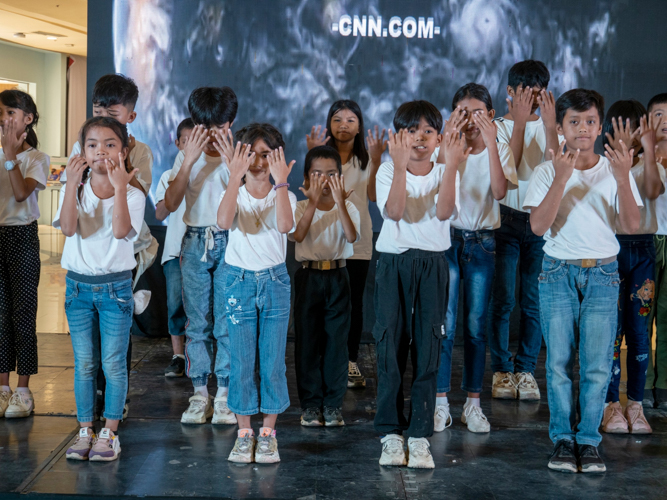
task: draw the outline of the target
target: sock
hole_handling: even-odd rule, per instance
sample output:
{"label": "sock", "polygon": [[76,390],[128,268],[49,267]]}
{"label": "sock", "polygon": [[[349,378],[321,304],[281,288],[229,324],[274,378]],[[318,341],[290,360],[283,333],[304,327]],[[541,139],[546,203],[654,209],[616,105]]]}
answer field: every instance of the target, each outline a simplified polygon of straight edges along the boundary
{"label": "sock", "polygon": [[227,396],[229,391],[228,387],[218,387],[217,392],[215,397],[217,398],[225,396]]}
{"label": "sock", "polygon": [[176,357],[180,358],[184,360],[185,358],[184,354],[175,354],[174,357]]}
{"label": "sock", "polygon": [[252,428],[248,428],[250,429],[239,429],[238,432],[238,437],[241,437],[254,436],[254,432]]}
{"label": "sock", "polygon": [[209,395],[208,391],[207,386],[202,386],[198,387],[195,387],[195,394],[199,394],[205,396],[203,397],[208,397]]}
{"label": "sock", "polygon": [[480,398],[466,398],[466,402],[464,406],[464,407],[473,406],[481,407]]}
{"label": "sock", "polygon": [[30,391],[28,387],[17,387],[16,389],[16,393],[17,392],[25,394],[29,394]]}
{"label": "sock", "polygon": [[276,433],[275,429],[274,429],[267,427],[261,427],[260,430],[260,436],[264,437],[271,436],[275,437]]}
{"label": "sock", "polygon": [[7,392],[11,392],[11,390],[9,386],[0,386],[0,391]]}
{"label": "sock", "polygon": [[436,397],[436,405],[439,406],[444,406],[448,405],[448,397],[444,396],[446,397]]}

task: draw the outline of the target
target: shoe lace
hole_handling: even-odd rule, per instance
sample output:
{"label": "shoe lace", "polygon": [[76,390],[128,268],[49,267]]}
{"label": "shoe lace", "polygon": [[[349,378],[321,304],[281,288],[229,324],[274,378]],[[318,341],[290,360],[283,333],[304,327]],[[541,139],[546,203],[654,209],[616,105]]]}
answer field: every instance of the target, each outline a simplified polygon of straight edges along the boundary
{"label": "shoe lace", "polygon": [[0,393],[0,400],[7,400],[7,401],[11,400],[12,394],[8,392],[3,391],[1,392]]}
{"label": "shoe lace", "polygon": [[[628,420],[630,424],[634,424],[638,420],[645,420],[642,407],[640,404],[629,405],[626,409],[627,417],[628,415]],[[617,408],[616,411],[621,412]]]}
{"label": "shoe lace", "polygon": [[475,405],[470,404],[470,405],[465,408],[465,414],[466,418],[470,418],[474,414],[475,417],[486,421],[487,419],[486,417],[483,413],[481,408]]}
{"label": "shoe lace", "polygon": [[445,420],[445,428],[447,428],[452,425],[452,420],[451,415],[449,409],[449,407],[444,405],[437,405],[436,408],[436,415],[441,418]]}
{"label": "shoe lace", "polygon": [[204,411],[206,406],[206,401],[196,399],[190,401],[190,406],[188,410],[189,412],[194,413],[201,411]]}
{"label": "shoe lace", "polygon": [[341,411],[339,408],[333,407],[325,407],[324,410],[324,414],[330,417],[337,418],[341,415]]}
{"label": "shoe lace", "polygon": [[258,442],[258,452],[261,453],[267,453],[271,452],[272,436],[259,436],[257,440]]}
{"label": "shoe lace", "polygon": [[9,405],[20,405],[25,404],[28,402],[23,400],[22,393],[21,393],[17,391],[12,394],[9,400]]}
{"label": "shoe lace", "polygon": [[304,413],[304,417],[309,420],[313,419],[318,417],[318,409],[313,407],[310,407],[305,409]]}
{"label": "shoe lace", "polygon": [[[609,419],[608,418],[608,422],[620,420],[625,420],[625,418],[623,414],[622,409],[619,405],[609,405],[610,408],[611,406],[611,415]],[[632,409],[628,410],[632,412]]]}
{"label": "shoe lace", "polygon": [[516,384],[513,378],[511,373],[507,372],[509,373],[503,373],[501,378],[500,381],[501,384],[506,385],[515,386]]}
{"label": "shoe lace", "polygon": [[563,440],[559,442],[553,455],[560,457],[574,457],[574,451],[573,444],[567,440]]}
{"label": "shoe lace", "polygon": [[597,451],[597,448],[591,445],[582,445],[579,451],[579,454],[581,458],[599,458],[599,455]]}
{"label": "shoe lace", "polygon": [[383,451],[384,451],[390,454],[400,454],[404,453],[403,446],[403,440],[396,438],[392,438],[384,442],[383,447]]}
{"label": "shoe lace", "polygon": [[253,441],[253,436],[249,435],[248,436],[238,437],[236,443],[236,447],[239,452],[247,453],[252,447]]}
{"label": "shoe lace", "polygon": [[358,364],[354,362],[349,362],[348,372],[348,376],[357,377],[361,377],[361,373],[358,367]]}
{"label": "shoe lace", "polygon": [[411,455],[418,456],[426,456],[430,455],[430,451],[428,443],[423,440],[413,440],[409,445],[409,450]]}
{"label": "shoe lace", "polygon": [[519,373],[515,375],[516,379],[516,386],[526,387],[532,389],[536,388],[537,384],[532,374],[526,372],[524,373]]}
{"label": "shoe lace", "polygon": [[229,409],[227,404],[227,400],[220,400],[214,402],[214,409],[219,412],[228,413]]}

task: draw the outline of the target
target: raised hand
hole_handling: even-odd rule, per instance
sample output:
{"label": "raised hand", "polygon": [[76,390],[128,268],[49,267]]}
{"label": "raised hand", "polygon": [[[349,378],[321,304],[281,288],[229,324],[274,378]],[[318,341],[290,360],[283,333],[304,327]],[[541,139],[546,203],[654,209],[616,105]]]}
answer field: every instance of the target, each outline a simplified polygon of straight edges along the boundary
{"label": "raised hand", "polygon": [[406,169],[410,156],[413,140],[412,138],[406,129],[401,129],[398,133],[394,134],[390,129],[388,133],[389,137],[387,142],[390,155],[394,163],[394,168]]}
{"label": "raised hand", "polygon": [[188,163],[191,167],[199,159],[209,141],[209,137],[208,130],[202,125],[196,125],[193,130],[187,143],[184,148],[184,159],[183,163]]}
{"label": "raised hand", "polygon": [[559,146],[557,154],[551,149],[550,150],[556,177],[566,180],[571,177],[580,153],[579,149],[575,152],[569,151],[565,151],[566,140],[563,140]]}
{"label": "raised hand", "polygon": [[464,110],[459,106],[451,112],[449,119],[445,123],[444,129],[444,133],[450,132],[461,132],[464,126],[467,124],[468,118]]}
{"label": "raised hand", "polygon": [[477,111],[473,116],[472,120],[480,129],[483,141],[487,148],[492,144],[495,144],[497,136],[497,127],[493,121],[488,117],[486,113]]}
{"label": "raised hand", "polygon": [[608,131],[605,135],[613,150],[620,150],[621,148],[620,142],[623,142],[627,145],[631,145],[633,141],[640,133],[641,128],[638,128],[633,131],[631,128],[630,119],[626,119],[625,124],[620,116],[618,118],[612,117],[611,121],[613,130],[613,137]]}
{"label": "raised hand", "polygon": [[286,183],[292,168],[296,161],[292,160],[288,165],[286,162],[284,152],[282,147],[280,147],[276,150],[272,150],[268,157],[269,169],[276,185]]}
{"label": "raised hand", "polygon": [[83,175],[88,166],[87,162],[85,158],[82,154],[78,154],[80,155],[75,155],[68,159],[66,167],[66,175],[68,183],[78,187],[82,181]]}
{"label": "raised hand", "polygon": [[387,143],[384,138],[385,137],[386,129],[382,129],[381,135],[379,131],[377,124],[374,129],[374,135],[370,128],[368,131],[367,142],[368,150],[370,157],[376,161],[380,161],[382,155],[387,148]]}
{"label": "raised hand", "polygon": [[446,166],[454,166],[458,167],[462,162],[466,161],[472,149],[472,147],[465,148],[466,144],[465,137],[457,132],[446,132],[444,138],[442,147],[444,148],[445,162]]}
{"label": "raised hand", "polygon": [[634,149],[628,150],[625,142],[621,140],[619,142],[619,149],[612,149],[609,144],[605,144],[605,155],[611,164],[614,177],[617,182],[628,182],[630,172],[633,162]]}
{"label": "raised hand", "polygon": [[354,190],[350,190],[349,192],[345,191],[344,180],[344,176],[336,174],[329,178],[329,184],[332,195],[336,204],[340,206],[344,204],[346,199],[351,195]]}
{"label": "raised hand", "polygon": [[653,115],[649,115],[648,120],[645,114],[640,119],[640,125],[639,129],[640,141],[643,148],[645,152],[649,152],[655,151],[656,143],[656,128],[653,122]]}
{"label": "raised hand", "polygon": [[27,136],[27,131],[19,134],[20,128],[18,122],[13,119],[9,119],[2,128],[2,134],[0,141],[5,156],[16,156],[20,151]]}
{"label": "raised hand", "polygon": [[112,159],[106,159],[105,163],[109,180],[115,191],[125,188],[135,176],[138,170],[134,169],[130,172],[127,172],[125,165],[125,158],[123,153],[118,153],[118,163]]}
{"label": "raised hand", "polygon": [[553,94],[551,91],[541,90],[537,98],[540,110],[540,114],[542,119],[546,126],[556,126],[556,116],[555,99]]}
{"label": "raised hand", "polygon": [[308,188],[306,189],[303,187],[299,187],[299,190],[307,197],[309,201],[315,205],[318,203],[322,195],[323,189],[327,186],[329,182],[327,177],[316,173],[311,173],[309,177]]}
{"label": "raised hand", "polygon": [[235,178],[239,180],[246,174],[248,170],[255,160],[255,153],[251,151],[251,144],[242,144],[239,140],[234,148],[226,153],[230,155],[227,161],[227,165],[230,172],[230,178]]}
{"label": "raised hand", "polygon": [[313,126],[311,130],[311,135],[306,134],[307,148],[309,150],[317,146],[326,145],[330,138],[326,136],[327,130],[325,127],[322,131],[322,128],[319,124],[317,127]]}
{"label": "raised hand", "polygon": [[514,121],[524,123],[526,123],[532,112],[532,108],[534,101],[533,92],[531,87],[524,87],[520,84],[516,90],[513,98],[511,99],[507,98],[508,109]]}
{"label": "raised hand", "polygon": [[212,145],[225,161],[229,165],[235,153],[234,138],[231,129],[228,129],[226,134],[224,134],[219,130],[215,130],[214,133],[215,140]]}

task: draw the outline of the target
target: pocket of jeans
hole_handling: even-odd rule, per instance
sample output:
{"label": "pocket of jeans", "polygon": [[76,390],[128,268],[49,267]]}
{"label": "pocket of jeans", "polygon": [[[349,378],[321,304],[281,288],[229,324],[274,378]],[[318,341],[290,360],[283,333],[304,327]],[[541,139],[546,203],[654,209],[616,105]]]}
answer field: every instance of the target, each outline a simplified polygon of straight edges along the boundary
{"label": "pocket of jeans", "polygon": [[496,244],[494,236],[484,236],[480,238],[479,245],[482,250],[489,254],[495,254],[496,250]]}
{"label": "pocket of jeans", "polygon": [[65,301],[69,301],[77,297],[78,293],[78,290],[76,284],[67,279],[66,284]]}
{"label": "pocket of jeans", "polygon": [[131,283],[127,283],[129,284],[116,288],[116,287],[113,288],[112,293],[113,298],[119,302],[125,304],[131,303],[133,299],[133,295]]}
{"label": "pocket of jeans", "polygon": [[280,282],[283,285],[289,288],[291,287],[291,282],[290,277],[288,273],[282,273],[284,274],[280,274],[276,275],[276,281]]}
{"label": "pocket of jeans", "polygon": [[538,278],[539,283],[553,283],[563,278],[567,273],[566,264],[564,260],[553,259],[549,257],[544,257],[542,264],[542,270]]}
{"label": "pocket of jeans", "polygon": [[233,274],[228,274],[224,276],[225,289],[228,289],[233,287],[237,285],[240,281],[240,276]]}
{"label": "pocket of jeans", "polygon": [[618,271],[618,261],[614,261],[614,262],[591,269],[591,273],[595,281],[602,285],[616,287],[620,285],[620,277]]}
{"label": "pocket of jeans", "polygon": [[432,328],[433,338],[431,345],[431,350],[429,358],[428,372],[438,371],[439,366],[441,347],[441,343],[446,337],[446,328],[444,324],[435,324]]}

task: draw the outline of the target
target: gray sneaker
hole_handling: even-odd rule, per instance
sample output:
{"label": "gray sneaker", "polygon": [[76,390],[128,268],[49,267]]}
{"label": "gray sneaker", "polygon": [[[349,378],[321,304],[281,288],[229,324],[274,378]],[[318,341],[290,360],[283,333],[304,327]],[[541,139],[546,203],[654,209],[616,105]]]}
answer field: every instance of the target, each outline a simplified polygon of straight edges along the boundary
{"label": "gray sneaker", "polygon": [[301,417],[301,426],[322,426],[324,423],[323,415],[320,409],[313,407],[303,409]]}
{"label": "gray sneaker", "polygon": [[250,429],[240,429],[233,449],[228,457],[228,461],[239,463],[249,463],[253,462],[253,457],[255,442],[255,438]]}
{"label": "gray sneaker", "polygon": [[275,438],[276,431],[269,428],[261,428],[259,437],[257,439],[255,454],[255,463],[275,463],[280,462],[280,457],[278,451],[277,439]]}
{"label": "gray sneaker", "polygon": [[342,415],[342,408],[326,407],[325,406],[323,414],[324,414],[325,426],[344,426],[345,424]]}

